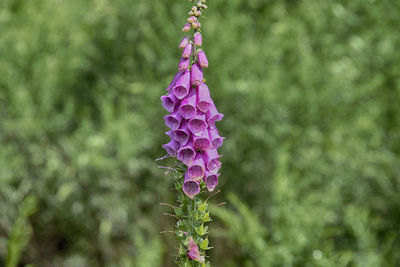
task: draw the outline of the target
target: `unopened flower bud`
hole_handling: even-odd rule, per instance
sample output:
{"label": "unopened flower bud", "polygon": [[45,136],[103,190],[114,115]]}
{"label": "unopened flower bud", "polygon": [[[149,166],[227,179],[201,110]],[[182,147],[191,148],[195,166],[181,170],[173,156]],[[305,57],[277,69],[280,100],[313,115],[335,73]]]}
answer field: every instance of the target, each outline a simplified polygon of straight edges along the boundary
{"label": "unopened flower bud", "polygon": [[186,58],[182,57],[178,66],[178,69],[180,72],[185,71],[189,68],[190,62],[189,58]]}
{"label": "unopened flower bud", "polygon": [[200,32],[196,32],[193,37],[194,39],[194,44],[197,46],[201,46],[202,44],[202,36]]}
{"label": "unopened flower bud", "polygon": [[203,9],[207,9],[208,8],[207,5],[203,4],[202,7]]}
{"label": "unopened flower bud", "polygon": [[183,32],[187,32],[191,29],[191,25],[188,23],[186,23],[182,29]]}
{"label": "unopened flower bud", "polygon": [[193,14],[198,17],[199,16],[201,16],[201,11],[197,10],[198,11],[194,11]]}
{"label": "unopened flower bud", "polygon": [[185,48],[186,46],[189,42],[189,36],[185,36],[181,41],[179,45],[179,48]]}
{"label": "unopened flower bud", "polygon": [[200,7],[203,5],[200,3],[198,3],[197,6]]}
{"label": "unopened flower bud", "polygon": [[185,47],[182,53],[182,58],[189,58],[191,56],[192,52],[192,44],[190,43],[188,43]]}
{"label": "unopened flower bud", "polygon": [[208,60],[204,51],[202,50],[201,49],[198,53],[197,57],[198,59],[199,65],[203,68],[207,68],[208,66]]}
{"label": "unopened flower bud", "polygon": [[195,12],[191,11],[189,12],[188,13],[189,17],[190,16],[194,15],[194,13]]}
{"label": "unopened flower bud", "polygon": [[191,16],[186,20],[190,23],[194,23],[197,22],[197,18],[195,16]]}
{"label": "unopened flower bud", "polygon": [[197,7],[195,6],[193,6],[192,9],[193,12],[197,10]]}
{"label": "unopened flower bud", "polygon": [[193,24],[192,22],[192,26],[195,30],[196,29],[201,27],[201,24],[198,22],[194,22]]}
{"label": "unopened flower bud", "polygon": [[196,63],[192,65],[191,70],[191,84],[197,86],[199,86],[203,81],[203,73],[201,68],[199,64],[197,63]]}
{"label": "unopened flower bud", "polygon": [[201,3],[206,3],[206,0],[201,0]]}

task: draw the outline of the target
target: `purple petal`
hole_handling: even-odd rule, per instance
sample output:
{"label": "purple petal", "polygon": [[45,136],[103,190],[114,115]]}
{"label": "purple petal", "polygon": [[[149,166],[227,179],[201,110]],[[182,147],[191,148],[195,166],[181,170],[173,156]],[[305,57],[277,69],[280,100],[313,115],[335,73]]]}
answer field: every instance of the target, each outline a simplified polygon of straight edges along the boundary
{"label": "purple petal", "polygon": [[221,157],[215,149],[212,149],[204,151],[203,155],[204,161],[206,165],[208,171],[212,173],[216,174],[221,166],[221,161],[220,163],[219,157]]}
{"label": "purple petal", "polygon": [[196,92],[194,88],[192,88],[189,93],[182,101],[178,110],[178,112],[183,118],[187,119],[191,118],[195,115],[196,111],[196,98],[197,100]]}
{"label": "purple petal", "polygon": [[197,86],[199,86],[203,81],[203,73],[201,68],[199,64],[196,62],[193,66],[192,64],[191,73],[191,84]]}
{"label": "purple petal", "polygon": [[187,59],[191,56],[192,52],[192,44],[188,43],[185,47],[182,53],[182,58],[186,58]]}
{"label": "purple petal", "polygon": [[187,180],[189,181],[185,181],[182,187],[182,189],[187,196],[192,199],[195,195],[199,194],[200,190],[199,182],[193,181]]}
{"label": "purple petal", "polygon": [[222,119],[224,115],[218,112],[218,111],[215,106],[215,104],[212,104],[206,114],[207,122],[211,128],[214,128],[215,122],[218,121],[222,120]]}
{"label": "purple petal", "polygon": [[166,89],[169,93],[170,91],[175,85],[178,79],[179,79],[182,74],[182,72],[178,72],[174,77],[169,85]]}
{"label": "purple petal", "polygon": [[222,146],[224,138],[220,136],[217,129],[215,128],[210,128],[209,130],[209,134],[211,142],[211,145],[213,149],[217,149],[221,146]]}
{"label": "purple petal", "polygon": [[198,53],[197,57],[198,59],[199,65],[203,68],[207,68],[208,66],[208,60],[204,51],[202,50],[201,49]]}
{"label": "purple petal", "polygon": [[192,260],[197,261],[204,264],[205,260],[204,256],[201,256],[199,252],[199,249],[197,245],[194,241],[191,235],[188,239],[188,248],[187,253],[188,257]]}
{"label": "purple petal", "polygon": [[182,31],[184,32],[188,32],[191,28],[191,24],[187,23],[183,26]]}
{"label": "purple petal", "polygon": [[172,130],[176,130],[179,126],[182,120],[182,118],[179,114],[173,113],[172,114],[164,116],[165,124]]}
{"label": "purple petal", "polygon": [[190,60],[191,59],[187,58],[182,57],[178,66],[178,69],[180,72],[188,70],[190,64]]}
{"label": "purple petal", "polygon": [[200,114],[196,114],[193,118],[190,119],[187,126],[190,131],[196,136],[200,136],[201,134],[207,130],[207,124],[205,120],[205,115]]}
{"label": "purple petal", "polygon": [[201,83],[200,86],[197,87],[197,93],[198,97],[197,98],[198,102],[197,103],[197,107],[201,112],[206,113],[213,104],[213,102],[210,96],[209,89],[205,83]]}
{"label": "purple petal", "polygon": [[187,173],[187,179],[197,181],[203,177],[205,173],[205,164],[203,158],[199,155],[197,156],[196,156],[192,163],[188,168]]}
{"label": "purple petal", "polygon": [[211,173],[207,171],[203,179],[203,180],[207,187],[208,191],[213,191],[218,184],[218,180],[219,174],[217,174]]}
{"label": "purple petal", "polygon": [[193,147],[193,145],[191,141],[189,140],[187,144],[179,149],[177,152],[177,159],[179,160],[186,165],[191,165],[196,155],[196,153]]}
{"label": "purple petal", "polygon": [[177,154],[178,149],[179,151],[179,143],[173,140],[172,140],[168,143],[161,146],[167,151],[167,152],[170,156],[175,157]]}
{"label": "purple petal", "polygon": [[202,36],[200,32],[196,32],[193,37],[194,39],[194,44],[197,46],[201,46],[202,44]]}
{"label": "purple petal", "polygon": [[194,136],[193,139],[193,144],[194,148],[202,150],[206,150],[210,148],[211,146],[211,142],[209,137],[209,133],[206,131],[199,136]]}
{"label": "purple petal", "polygon": [[186,70],[177,80],[176,84],[173,88],[172,90],[174,95],[180,100],[184,98],[188,93],[190,88],[190,71]]}
{"label": "purple petal", "polygon": [[187,122],[184,120],[182,120],[181,124],[178,129],[174,130],[171,135],[172,139],[180,143],[181,144],[186,144],[189,138],[189,131],[186,125],[187,125]]}
{"label": "purple petal", "polygon": [[162,96],[161,95],[162,106],[169,112],[173,112],[175,108],[175,105],[178,101],[174,95],[170,93],[170,94]]}

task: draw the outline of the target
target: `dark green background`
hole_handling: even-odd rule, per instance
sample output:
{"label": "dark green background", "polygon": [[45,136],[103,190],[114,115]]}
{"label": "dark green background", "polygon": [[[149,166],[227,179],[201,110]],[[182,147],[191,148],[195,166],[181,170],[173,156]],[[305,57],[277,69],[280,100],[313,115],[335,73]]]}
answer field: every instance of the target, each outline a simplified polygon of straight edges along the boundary
{"label": "dark green background", "polygon": [[[215,204],[226,201],[227,205],[212,210],[211,243],[215,248],[210,253],[213,266],[223,267],[240,266],[399,266],[400,256],[400,0],[209,0],[206,18],[202,19],[204,46],[210,65],[205,74],[214,101],[225,116],[218,126],[226,141],[221,149],[223,165],[219,188],[222,192],[211,201]],[[173,235],[158,232],[173,229],[174,220],[161,214],[170,211],[159,202],[173,203],[177,195],[171,190],[173,182],[153,160],[165,154],[160,145],[167,142],[160,98],[176,71],[180,53],[177,46],[183,35],[181,30],[191,6],[187,0],[1,0],[0,5],[0,265],[15,265],[80,267],[85,266],[172,266],[176,252]]]}

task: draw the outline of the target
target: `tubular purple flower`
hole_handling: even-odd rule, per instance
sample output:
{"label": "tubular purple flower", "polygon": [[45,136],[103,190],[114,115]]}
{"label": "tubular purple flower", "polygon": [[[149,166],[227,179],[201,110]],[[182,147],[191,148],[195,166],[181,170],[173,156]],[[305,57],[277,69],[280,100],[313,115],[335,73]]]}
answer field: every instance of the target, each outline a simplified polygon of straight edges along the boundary
{"label": "tubular purple flower", "polygon": [[192,65],[191,72],[191,84],[197,86],[199,86],[203,81],[203,72],[199,64],[196,61],[196,63]]}
{"label": "tubular purple flower", "polygon": [[182,120],[181,124],[178,129],[174,130],[171,135],[172,139],[178,142],[182,145],[186,144],[189,138],[190,133],[187,127],[187,121],[183,120]]}
{"label": "tubular purple flower", "polygon": [[176,82],[182,74],[182,72],[178,72],[174,77],[169,85],[166,89],[169,93],[171,89],[175,86]]}
{"label": "tubular purple flower", "polygon": [[176,97],[171,93],[170,93],[167,95],[161,96],[161,99],[163,107],[169,112],[174,112],[175,108],[175,104],[176,105],[178,101]]}
{"label": "tubular purple flower", "polygon": [[203,156],[207,169],[210,173],[212,173],[216,174],[221,166],[221,164],[219,160],[220,154],[219,156],[217,150],[211,149],[203,152]]}
{"label": "tubular purple flower", "polygon": [[215,128],[210,128],[209,130],[209,134],[211,142],[211,145],[212,149],[217,149],[221,146],[222,146],[224,138],[220,136],[217,129]]}
{"label": "tubular purple flower", "polygon": [[205,171],[205,163],[203,158],[198,154],[193,161],[191,165],[190,164],[186,173],[187,175],[187,179],[190,180],[197,181],[204,177]]}
{"label": "tubular purple flower", "polygon": [[181,71],[185,71],[189,68],[190,64],[190,59],[188,58],[184,58],[182,57],[178,66],[178,70]]}
{"label": "tubular purple flower", "polygon": [[197,107],[201,112],[206,113],[213,104],[213,102],[210,96],[209,89],[205,83],[201,83],[200,86],[197,87]]}
{"label": "tubular purple flower", "polygon": [[212,104],[206,114],[207,123],[208,123],[210,128],[215,128],[215,122],[218,121],[222,120],[222,119],[224,115],[218,112],[217,108],[216,110],[215,104]]}
{"label": "tubular purple flower", "polygon": [[194,241],[192,237],[193,236],[189,236],[188,241],[188,247],[187,254],[190,259],[196,261],[200,263],[204,263],[205,261],[205,260],[204,256],[201,256],[199,252],[199,249],[197,245]]}
{"label": "tubular purple flower", "polygon": [[175,157],[177,154],[177,150],[178,152],[180,145],[179,147],[179,143],[173,140],[172,140],[168,143],[161,146],[167,151],[167,152],[170,156]]}
{"label": "tubular purple flower", "polygon": [[192,44],[190,43],[188,43],[185,47],[182,53],[182,58],[189,58],[191,56],[193,48],[192,50]]}
{"label": "tubular purple flower", "polygon": [[189,36],[185,36],[181,41],[179,45],[179,48],[184,48],[189,42]]}
{"label": "tubular purple flower", "polygon": [[180,106],[178,110],[178,114],[180,114],[183,118],[188,119],[192,118],[195,115],[196,111],[196,100],[197,98],[196,91],[193,87],[192,89],[190,89],[189,93],[181,102]]}
{"label": "tubular purple flower", "polygon": [[199,136],[194,136],[193,139],[193,147],[197,149],[204,150],[206,150],[210,148],[211,147],[211,143],[208,132],[204,132]]}
{"label": "tubular purple flower", "polygon": [[194,196],[200,193],[200,188],[199,183],[195,181],[187,180],[185,178],[185,181],[182,187],[183,192],[190,198],[193,199]]}
{"label": "tubular purple flower", "polygon": [[191,28],[191,24],[187,23],[183,26],[182,31],[184,32],[188,32]]}
{"label": "tubular purple flower", "polygon": [[194,159],[196,155],[196,153],[193,147],[191,140],[188,140],[187,144],[186,145],[181,147],[177,152],[177,159],[179,160],[187,166],[192,164]]}
{"label": "tubular purple flower", "polygon": [[207,171],[206,172],[204,177],[203,180],[207,187],[208,191],[213,191],[218,184],[218,180],[219,174],[214,174]]}
{"label": "tubular purple flower", "polygon": [[176,84],[173,88],[172,90],[174,95],[180,100],[184,98],[188,93],[190,88],[191,88],[190,83],[190,72],[191,71],[187,70],[178,78]]}
{"label": "tubular purple flower", "polygon": [[201,134],[207,130],[207,124],[205,119],[205,115],[201,114],[197,114],[192,118],[190,119],[187,126],[190,131],[196,136],[200,136]]}
{"label": "tubular purple flower", "polygon": [[200,50],[197,55],[198,61],[201,67],[203,68],[207,68],[208,66],[208,60],[204,51],[202,50]]}
{"label": "tubular purple flower", "polygon": [[173,113],[172,114],[164,116],[165,123],[170,129],[174,131],[175,130],[178,128],[182,120],[182,118],[179,114]]}
{"label": "tubular purple flower", "polygon": [[202,36],[200,32],[196,32],[193,37],[194,39],[194,44],[197,46],[202,46]]}

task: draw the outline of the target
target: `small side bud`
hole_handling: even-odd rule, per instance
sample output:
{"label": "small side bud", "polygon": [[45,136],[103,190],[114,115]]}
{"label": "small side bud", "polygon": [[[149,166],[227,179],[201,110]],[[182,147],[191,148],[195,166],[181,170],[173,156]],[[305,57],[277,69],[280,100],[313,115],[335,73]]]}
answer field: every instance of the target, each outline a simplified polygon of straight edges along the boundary
{"label": "small side bud", "polygon": [[183,32],[187,32],[191,29],[191,25],[188,23],[186,23],[182,29]]}
{"label": "small side bud", "polygon": [[179,48],[183,48],[186,47],[186,46],[189,42],[189,36],[185,36],[181,41],[179,45]]}
{"label": "small side bud", "polygon": [[195,12],[192,11],[188,12],[189,17],[190,16],[193,16],[195,14],[193,13]]}
{"label": "small side bud", "polygon": [[204,9],[207,9],[208,7],[208,6],[204,4],[205,5],[202,5],[203,10]]}

